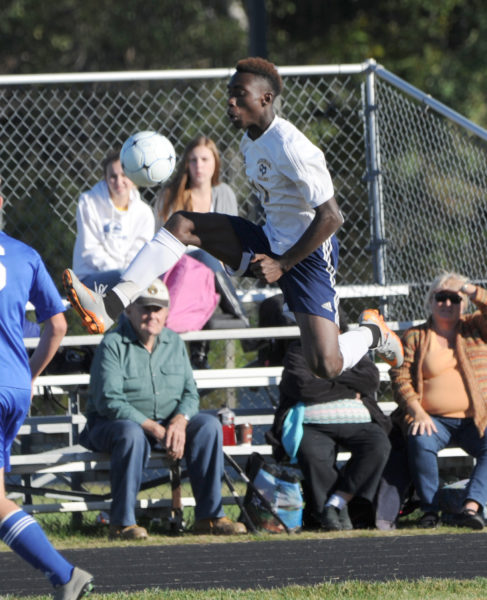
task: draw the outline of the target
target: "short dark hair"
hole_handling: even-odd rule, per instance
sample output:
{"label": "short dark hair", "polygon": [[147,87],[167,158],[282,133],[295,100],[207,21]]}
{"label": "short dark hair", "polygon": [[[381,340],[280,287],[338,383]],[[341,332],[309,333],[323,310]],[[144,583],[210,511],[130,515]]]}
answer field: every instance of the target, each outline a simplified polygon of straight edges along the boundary
{"label": "short dark hair", "polygon": [[267,80],[271,86],[274,95],[277,96],[282,92],[283,84],[281,77],[275,65],[263,58],[259,57],[251,57],[242,59],[237,63],[236,68],[237,72],[244,73],[251,73],[259,76]]}
{"label": "short dark hair", "polygon": [[102,162],[102,165],[104,177],[106,177],[107,170],[108,166],[115,162],[120,160],[120,148],[114,148],[110,150],[109,151],[105,157]]}

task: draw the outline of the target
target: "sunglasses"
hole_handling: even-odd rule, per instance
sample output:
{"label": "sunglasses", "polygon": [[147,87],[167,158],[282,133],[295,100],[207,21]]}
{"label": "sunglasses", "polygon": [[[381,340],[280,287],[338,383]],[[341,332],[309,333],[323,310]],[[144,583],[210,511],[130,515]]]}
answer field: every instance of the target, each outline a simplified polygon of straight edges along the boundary
{"label": "sunglasses", "polygon": [[445,301],[449,299],[452,304],[460,304],[462,300],[461,296],[454,292],[444,291],[440,291],[434,294],[435,301],[440,303]]}

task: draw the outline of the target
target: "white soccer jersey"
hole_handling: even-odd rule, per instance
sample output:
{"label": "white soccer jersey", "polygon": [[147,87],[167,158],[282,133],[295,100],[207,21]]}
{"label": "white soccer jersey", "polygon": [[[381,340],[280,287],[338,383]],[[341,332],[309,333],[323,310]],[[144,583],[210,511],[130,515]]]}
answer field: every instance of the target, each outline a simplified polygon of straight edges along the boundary
{"label": "white soccer jersey", "polygon": [[265,211],[266,219],[264,229],[274,253],[281,255],[294,245],[309,226],[315,215],[314,208],[331,199],[334,195],[332,180],[327,168],[323,152],[292,124],[286,120],[276,116],[267,130],[257,140],[251,140],[246,132],[241,141],[240,148],[244,157],[246,173]]}

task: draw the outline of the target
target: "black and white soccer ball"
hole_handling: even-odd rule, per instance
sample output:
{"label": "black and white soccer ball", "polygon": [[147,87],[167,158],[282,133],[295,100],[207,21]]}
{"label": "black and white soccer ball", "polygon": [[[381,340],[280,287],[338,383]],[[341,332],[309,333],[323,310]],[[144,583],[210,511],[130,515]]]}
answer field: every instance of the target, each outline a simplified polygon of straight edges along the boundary
{"label": "black and white soccer ball", "polygon": [[170,177],[174,170],[176,162],[176,155],[172,143],[164,136],[154,131],[141,131],[129,137],[123,145],[120,154],[121,164],[125,174],[139,187],[151,187],[163,183]]}

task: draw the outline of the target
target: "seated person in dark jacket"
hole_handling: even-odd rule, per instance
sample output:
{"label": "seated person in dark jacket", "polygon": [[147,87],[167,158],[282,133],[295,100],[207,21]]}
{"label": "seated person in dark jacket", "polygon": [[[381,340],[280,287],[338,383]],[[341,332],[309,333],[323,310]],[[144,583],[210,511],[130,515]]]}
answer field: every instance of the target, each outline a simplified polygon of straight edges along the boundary
{"label": "seated person in dark jacket", "polygon": [[[304,513],[304,527],[320,525],[325,530],[352,529],[347,507],[352,498],[358,497],[372,502],[390,449],[388,434],[390,426],[389,420],[378,407],[375,396],[380,381],[378,369],[367,356],[363,357],[355,367],[344,372],[333,380],[317,378],[309,369],[302,353],[300,342],[296,341],[289,346],[284,359],[284,369],[280,386],[280,402],[272,429],[267,435],[267,440],[274,445],[274,457],[281,461],[286,453],[292,461],[294,452],[304,476],[303,489],[306,505]],[[337,468],[336,457],[339,448],[351,451],[351,457],[341,470]],[[344,317],[340,312],[341,330],[345,331],[347,327]]]}

